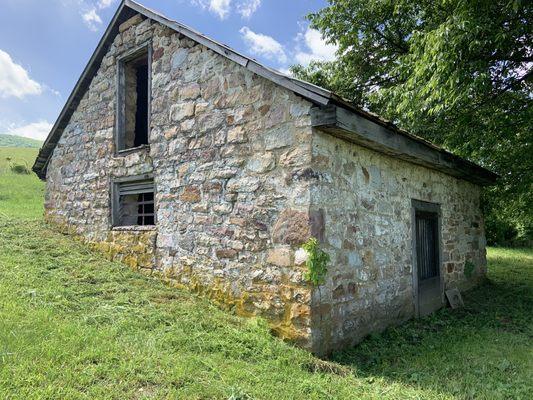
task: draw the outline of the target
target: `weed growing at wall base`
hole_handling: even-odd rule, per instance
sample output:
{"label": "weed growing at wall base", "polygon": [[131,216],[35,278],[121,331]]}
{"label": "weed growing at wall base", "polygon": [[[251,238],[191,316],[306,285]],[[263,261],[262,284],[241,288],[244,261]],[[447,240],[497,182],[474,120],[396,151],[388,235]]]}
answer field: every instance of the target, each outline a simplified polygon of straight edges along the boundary
{"label": "weed growing at wall base", "polygon": [[330,256],[324,251],[320,249],[318,241],[316,238],[311,238],[301,246],[307,252],[308,256],[306,263],[308,270],[306,274],[306,279],[316,286],[324,283],[327,272],[327,265],[330,260]]}

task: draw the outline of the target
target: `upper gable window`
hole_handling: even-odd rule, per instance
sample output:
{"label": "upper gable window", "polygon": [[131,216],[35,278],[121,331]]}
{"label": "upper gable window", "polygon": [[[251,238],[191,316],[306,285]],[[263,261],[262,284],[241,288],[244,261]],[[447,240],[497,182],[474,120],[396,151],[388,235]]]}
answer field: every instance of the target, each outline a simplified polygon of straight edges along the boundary
{"label": "upper gable window", "polygon": [[139,147],[148,144],[149,130],[150,106],[150,46],[145,46],[124,57],[118,61],[118,82],[117,133],[116,142],[118,151]]}

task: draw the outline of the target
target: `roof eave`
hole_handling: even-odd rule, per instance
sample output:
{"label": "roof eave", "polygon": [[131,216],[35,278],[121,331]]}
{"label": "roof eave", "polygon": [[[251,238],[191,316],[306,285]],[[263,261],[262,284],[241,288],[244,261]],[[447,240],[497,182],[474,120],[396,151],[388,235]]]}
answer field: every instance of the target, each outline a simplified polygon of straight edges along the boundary
{"label": "roof eave", "polygon": [[412,163],[424,166],[482,186],[492,185],[498,180],[498,175],[478,165],[444,150],[420,138],[397,129],[391,124],[373,120],[358,113],[340,106],[331,105],[327,107],[317,107],[312,109],[312,126],[340,138]]}

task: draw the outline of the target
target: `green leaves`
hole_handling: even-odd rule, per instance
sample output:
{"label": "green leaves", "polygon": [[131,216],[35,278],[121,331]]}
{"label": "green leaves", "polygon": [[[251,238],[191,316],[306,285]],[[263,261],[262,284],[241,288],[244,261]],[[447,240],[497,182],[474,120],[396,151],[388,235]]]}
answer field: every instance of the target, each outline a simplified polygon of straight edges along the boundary
{"label": "green leaves", "polygon": [[325,277],[327,273],[327,265],[330,260],[330,256],[326,252],[319,248],[319,244],[316,238],[311,238],[301,246],[307,252],[308,256],[306,263],[308,270],[306,274],[306,279],[316,286],[323,284],[325,281]]}
{"label": "green leaves", "polygon": [[377,113],[418,135],[437,143],[458,154],[493,170],[503,176],[497,187],[488,189],[486,209],[489,222],[503,221],[530,238],[533,231],[533,159],[532,155],[533,135],[533,47],[533,3],[519,0],[329,0],[329,6],[309,17],[313,27],[320,30],[326,39],[339,45],[338,61],[327,63],[315,63],[306,67],[296,66],[291,69],[297,77],[331,89],[352,102]]}

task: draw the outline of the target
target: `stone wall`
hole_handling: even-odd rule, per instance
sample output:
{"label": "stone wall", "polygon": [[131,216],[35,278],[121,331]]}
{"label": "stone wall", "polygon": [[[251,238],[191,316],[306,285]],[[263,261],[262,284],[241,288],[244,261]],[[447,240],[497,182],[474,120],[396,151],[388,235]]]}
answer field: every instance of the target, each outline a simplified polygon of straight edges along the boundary
{"label": "stone wall", "polygon": [[[311,235],[309,211],[310,185],[308,170],[311,160],[310,103],[198,44],[154,22],[135,18],[122,26],[91,84],[65,130],[48,166],[46,208],[46,220],[62,227],[114,259],[122,260],[134,267],[152,267],[174,284],[195,289],[245,315],[260,315],[268,319],[278,335],[306,345],[310,334],[310,290],[303,278],[304,265],[294,266],[294,249]],[[117,57],[149,40],[153,47],[152,76],[152,102],[150,147],[115,156],[114,140]],[[145,174],[153,173],[156,191],[157,230],[126,230],[111,227],[110,190],[113,178]]]}
{"label": "stone wall", "polygon": [[[316,130],[313,140],[313,166],[317,183],[312,187],[311,209],[324,215],[325,227],[323,247],[332,257],[326,284],[314,291],[312,296],[313,338],[314,344],[324,351],[355,343],[370,332],[380,331],[389,325],[406,320],[414,315],[411,236],[411,198],[441,204],[443,261],[445,286],[466,289],[483,277],[486,269],[484,232],[479,200],[480,189],[475,185],[439,172],[396,159],[336,138]],[[463,272],[465,260],[473,262],[477,269],[471,279],[466,278]]]}

